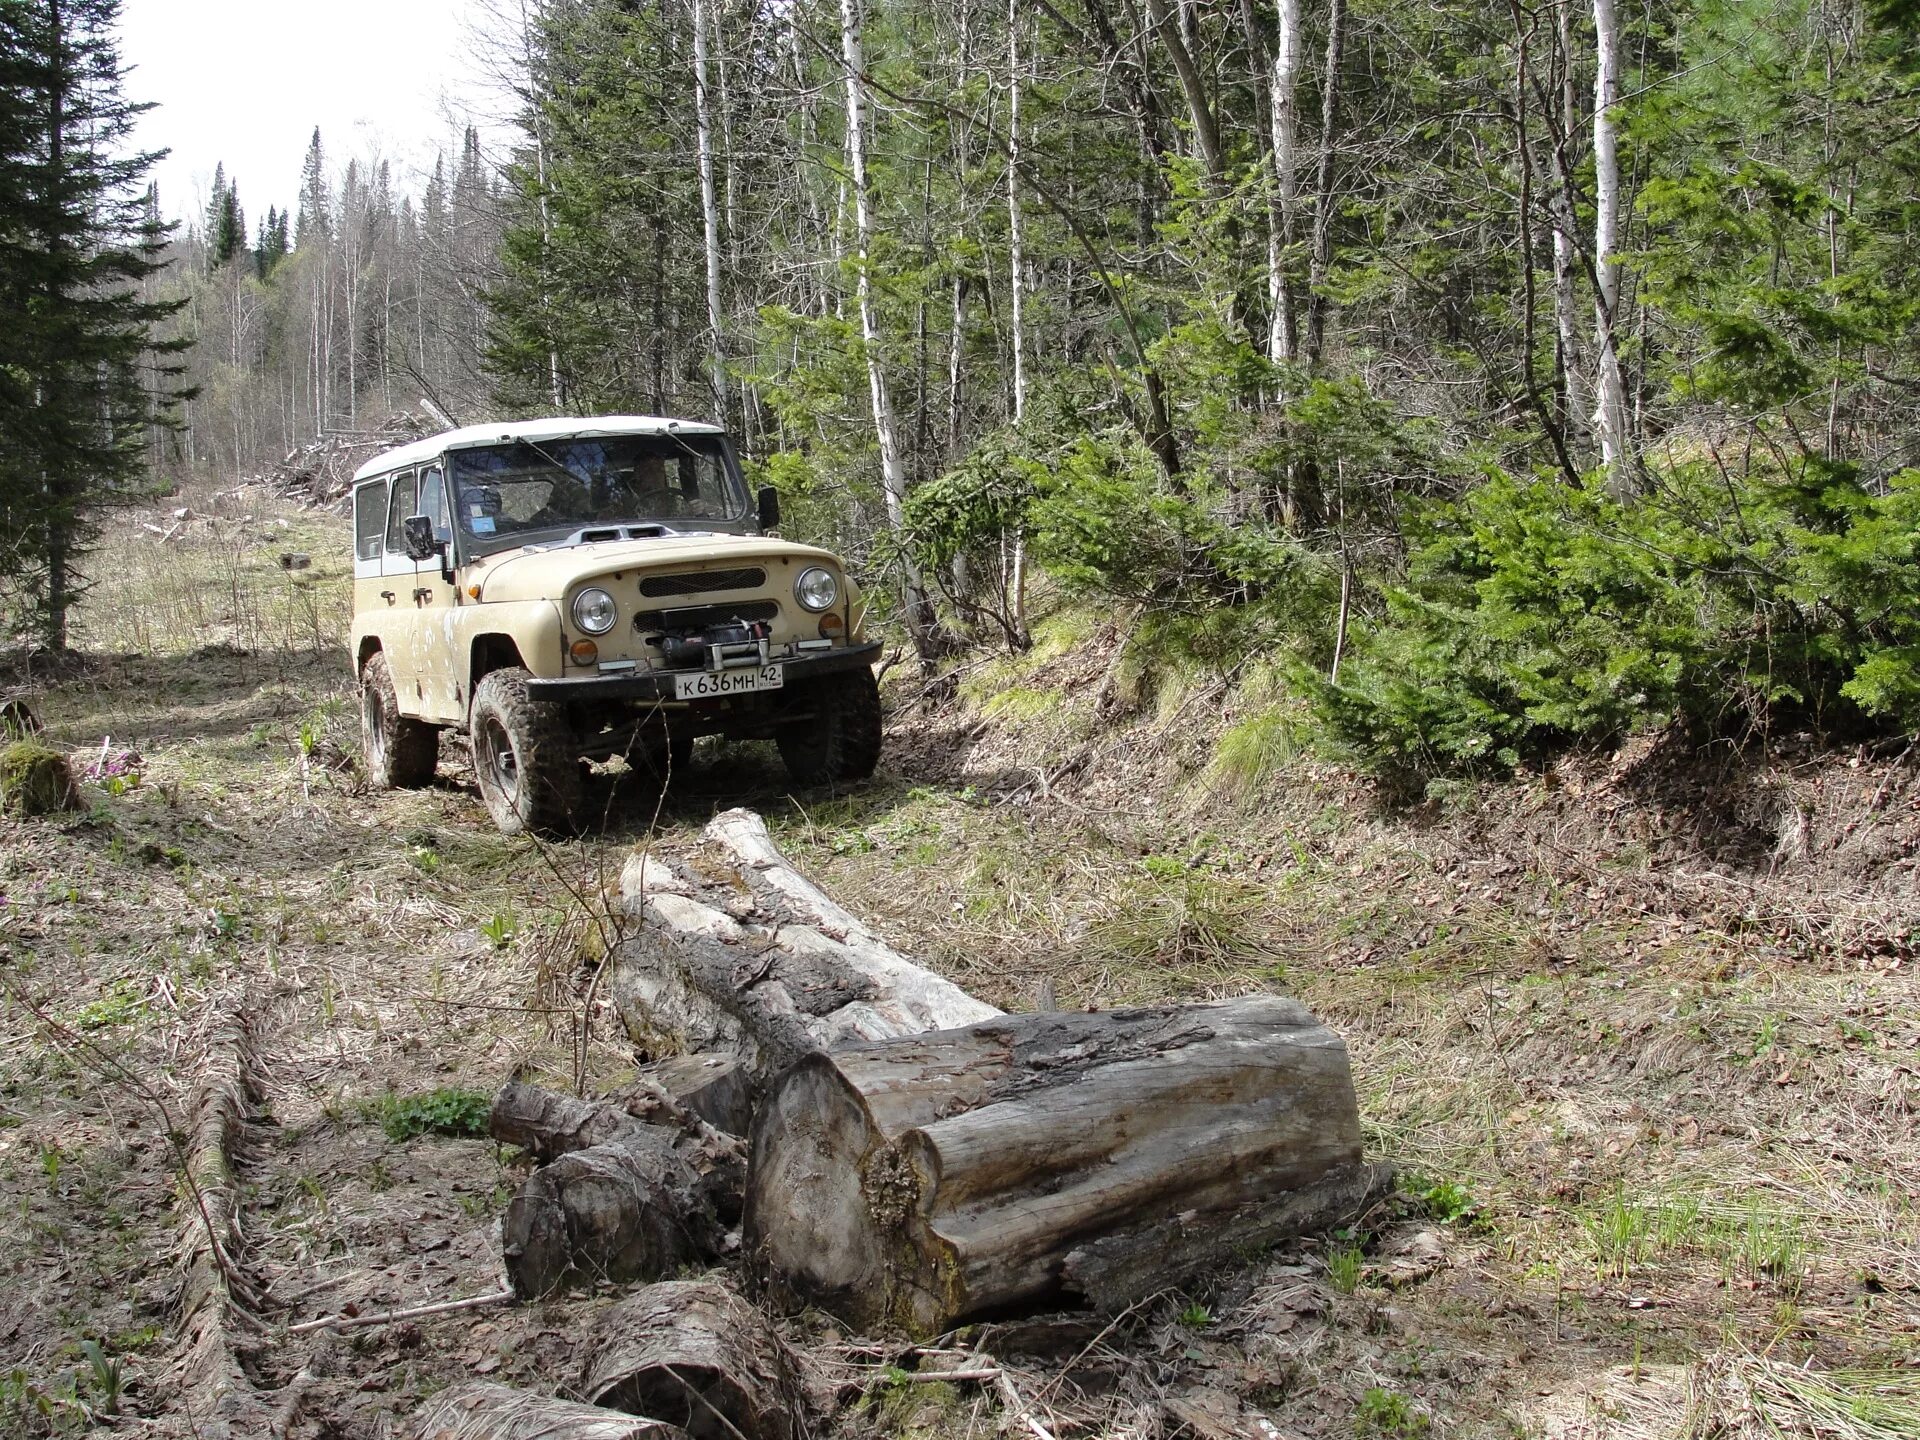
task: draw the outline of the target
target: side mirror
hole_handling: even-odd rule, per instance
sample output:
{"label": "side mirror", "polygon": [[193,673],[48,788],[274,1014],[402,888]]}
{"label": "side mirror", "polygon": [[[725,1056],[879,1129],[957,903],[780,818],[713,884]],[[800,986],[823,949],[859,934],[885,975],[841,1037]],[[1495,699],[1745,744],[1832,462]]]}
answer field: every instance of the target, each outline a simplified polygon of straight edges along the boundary
{"label": "side mirror", "polygon": [[432,519],[423,513],[406,517],[403,521],[403,536],[408,557],[417,563],[438,557],[441,553],[440,543],[435,537]]}
{"label": "side mirror", "polygon": [[759,520],[759,526],[762,531],[771,531],[777,529],[780,523],[780,504],[778,491],[770,486],[760,487],[757,495]]}

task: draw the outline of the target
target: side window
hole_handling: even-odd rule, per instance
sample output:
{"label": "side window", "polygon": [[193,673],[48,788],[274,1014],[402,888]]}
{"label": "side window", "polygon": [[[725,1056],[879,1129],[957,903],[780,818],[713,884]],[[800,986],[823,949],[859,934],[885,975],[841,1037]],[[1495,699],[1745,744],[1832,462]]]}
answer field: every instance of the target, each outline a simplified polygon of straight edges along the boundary
{"label": "side window", "polygon": [[420,479],[418,502],[419,512],[431,518],[435,538],[443,542],[451,541],[452,533],[441,469],[436,467],[423,472]]}
{"label": "side window", "polygon": [[358,561],[377,561],[381,554],[384,527],[386,523],[387,486],[384,478],[360,485],[355,492],[355,556]]}
{"label": "side window", "polygon": [[406,553],[403,523],[405,519],[416,513],[417,489],[415,475],[411,472],[393,477],[388,511],[385,543],[388,553],[402,555]]}

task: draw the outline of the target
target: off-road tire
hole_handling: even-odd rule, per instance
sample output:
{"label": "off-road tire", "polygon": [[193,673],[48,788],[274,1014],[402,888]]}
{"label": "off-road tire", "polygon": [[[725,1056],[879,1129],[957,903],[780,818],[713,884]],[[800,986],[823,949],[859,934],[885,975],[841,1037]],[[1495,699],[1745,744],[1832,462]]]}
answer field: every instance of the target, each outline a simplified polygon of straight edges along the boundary
{"label": "off-road tire", "polygon": [[401,715],[397,695],[384,652],[374,652],[361,671],[361,716],[364,767],[372,784],[380,789],[419,788],[432,782],[436,771],[439,746],[439,727]]}
{"label": "off-road tire", "polygon": [[507,835],[529,832],[570,833],[576,829],[584,798],[578,739],[562,707],[533,700],[528,693],[529,672],[517,666],[489,672],[476,687],[469,717],[474,769],[481,795],[498,828]]}
{"label": "off-road tire", "polygon": [[867,779],[875,771],[882,744],[883,718],[877,683],[871,671],[863,668],[806,682],[804,691],[797,687],[793,700],[813,713],[811,718],[781,726],[775,734],[780,754],[793,781],[802,786]]}

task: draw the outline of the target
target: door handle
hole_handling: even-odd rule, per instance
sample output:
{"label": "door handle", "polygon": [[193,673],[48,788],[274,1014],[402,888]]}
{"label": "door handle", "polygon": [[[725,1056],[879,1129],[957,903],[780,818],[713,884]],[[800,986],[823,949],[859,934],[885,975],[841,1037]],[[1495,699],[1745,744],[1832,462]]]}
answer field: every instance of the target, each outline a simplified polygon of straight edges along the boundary
{"label": "door handle", "polygon": [[396,597],[394,592],[390,590],[383,590],[380,594],[390,606],[394,603]]}
{"label": "door handle", "polygon": [[431,601],[433,593],[431,589],[426,587],[420,587],[413,590],[413,600],[417,606],[424,606]]}

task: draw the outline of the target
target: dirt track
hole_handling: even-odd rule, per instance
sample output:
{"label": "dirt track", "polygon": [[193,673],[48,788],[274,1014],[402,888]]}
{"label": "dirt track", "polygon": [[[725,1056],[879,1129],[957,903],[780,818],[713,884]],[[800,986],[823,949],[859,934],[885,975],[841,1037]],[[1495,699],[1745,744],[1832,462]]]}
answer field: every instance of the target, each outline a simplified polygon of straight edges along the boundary
{"label": "dirt track", "polygon": [[[1406,1170],[1408,1194],[1364,1233],[1247,1257],[1246,1270],[1146,1304],[1106,1335],[1083,1319],[957,1338],[1012,1365],[1057,1434],[1243,1434],[1263,1416],[1283,1434],[1608,1433],[1604,1412],[1656,1434],[1694,1392],[1791,1420],[1809,1411],[1779,1367],[1801,1362],[1844,1400],[1912,1406],[1920,1329],[1920,1163],[1915,1130],[1920,1012],[1908,943],[1915,820],[1911,758],[1802,754],[1654,781],[1664,753],[1597,762],[1480,795],[1453,814],[1387,815],[1334,773],[1299,766],[1246,807],[1199,789],[1204,731],[1135,715],[1093,764],[1086,717],[1104,664],[1097,638],[896,720],[890,773],[857,795],[788,797],[772,759],[753,749],[706,755],[661,816],[669,838],[746,793],[799,862],[902,946],[1000,1005],[1028,1009],[1046,988],[1065,1006],[1273,987],[1299,994],[1350,1038],[1372,1146]],[[234,1330],[248,1404],[290,1436],[395,1434],[420,1397],[465,1374],[553,1390],[572,1381],[597,1299],[465,1313],[327,1335],[291,1325],[490,1291],[499,1283],[493,1223],[522,1170],[471,1130],[473,1099],[520,1066],[563,1088],[575,1079],[579,1004],[611,923],[597,897],[653,814],[645,796],[612,805],[604,838],[551,851],[491,833],[449,745],[438,789],[366,794],[348,757],[356,742],[338,654],[275,651],[91,662],[43,692],[52,737],[78,750],[138,751],[137,786],[85,786],[88,810],[61,822],[0,822],[0,964],[38,1016],[9,1000],[0,1039],[0,1205],[15,1219],[0,1271],[0,1433],[81,1433],[113,1404],[126,1434],[209,1434],[177,1259],[203,1243],[166,1127],[184,1127],[222,1027],[245,1025],[236,1264],[256,1323]],[[1006,1424],[1003,1396],[889,1373],[956,1363],[803,1325],[830,1431],[961,1435]],[[615,1084],[635,1057],[600,1015],[585,1062],[590,1087]],[[1043,717],[994,719],[990,696],[1014,688],[1061,697]]]}

